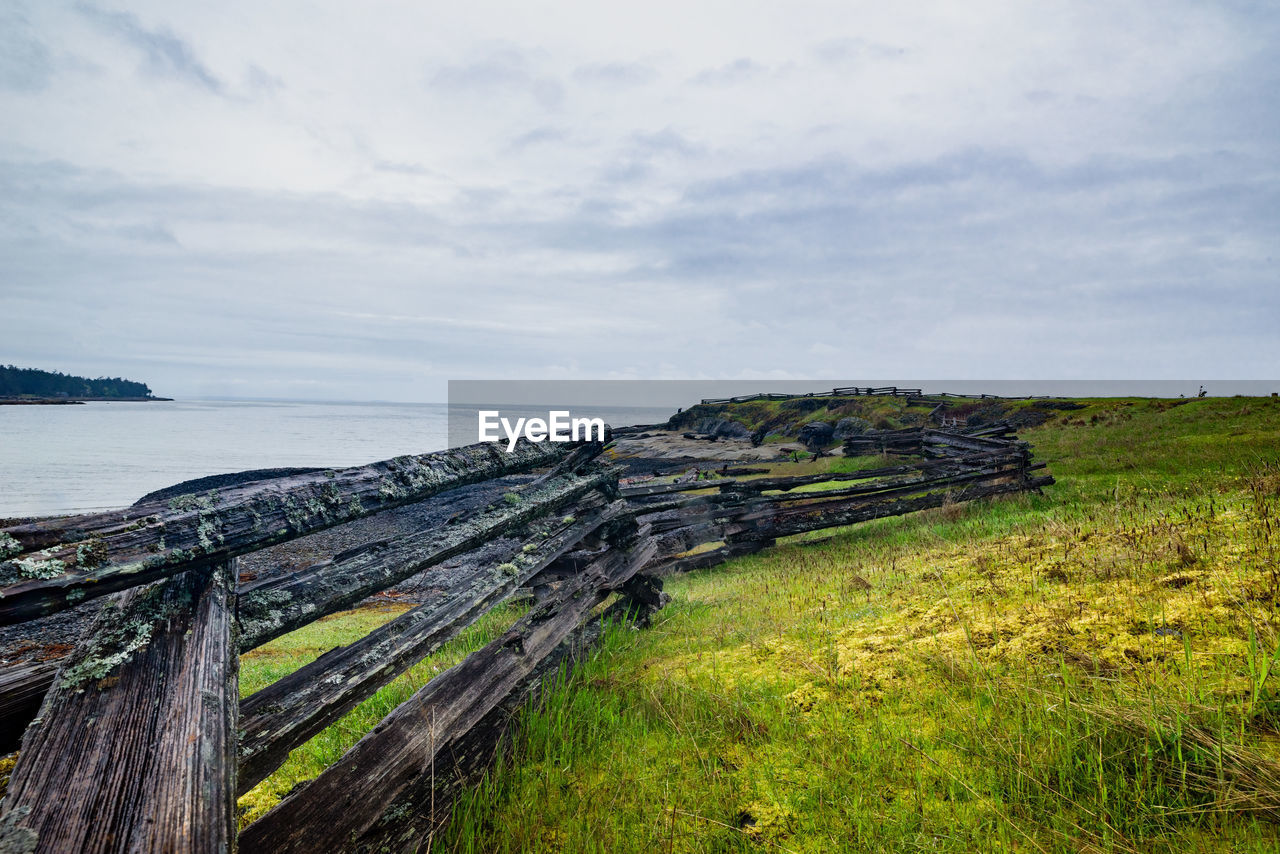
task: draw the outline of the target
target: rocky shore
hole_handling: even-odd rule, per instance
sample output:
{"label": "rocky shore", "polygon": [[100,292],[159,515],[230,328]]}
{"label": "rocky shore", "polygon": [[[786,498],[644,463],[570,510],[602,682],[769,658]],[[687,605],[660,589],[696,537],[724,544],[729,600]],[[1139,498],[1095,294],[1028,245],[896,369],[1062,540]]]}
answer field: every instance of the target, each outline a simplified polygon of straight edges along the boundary
{"label": "rocky shore", "polygon": [[172,402],[172,398],[149,397],[10,397],[0,397],[0,406],[5,405],[78,405],[88,402]]}

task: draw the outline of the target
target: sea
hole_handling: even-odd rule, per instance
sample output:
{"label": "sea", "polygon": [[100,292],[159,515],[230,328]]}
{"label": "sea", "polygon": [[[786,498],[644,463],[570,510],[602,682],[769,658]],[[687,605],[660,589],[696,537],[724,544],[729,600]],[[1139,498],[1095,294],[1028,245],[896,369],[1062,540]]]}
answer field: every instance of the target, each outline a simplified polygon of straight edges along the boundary
{"label": "sea", "polygon": [[[418,454],[476,441],[457,434],[458,412],[454,412],[455,431],[450,443],[450,408],[444,403],[317,402],[222,399],[139,402],[90,402],[79,405],[0,406],[0,519],[92,512],[127,507],[145,494],[192,478],[263,468],[292,467],[340,468],[361,465],[405,454]],[[659,423],[672,414],[670,409],[655,407],[597,407],[591,411],[614,426]]]}

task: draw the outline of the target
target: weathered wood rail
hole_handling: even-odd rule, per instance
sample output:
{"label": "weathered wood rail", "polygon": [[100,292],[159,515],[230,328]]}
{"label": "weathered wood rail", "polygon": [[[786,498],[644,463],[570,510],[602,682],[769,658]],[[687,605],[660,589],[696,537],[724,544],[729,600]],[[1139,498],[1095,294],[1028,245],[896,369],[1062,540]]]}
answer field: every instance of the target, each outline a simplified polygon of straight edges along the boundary
{"label": "weathered wood rail", "polygon": [[1047,400],[1058,399],[1048,395],[1033,395],[1015,396],[988,394],[959,394],[943,392],[931,392],[926,394],[921,388],[879,387],[836,387],[829,391],[822,391],[792,394],[780,393],[762,393],[724,398],[713,398],[701,399],[700,403],[704,405],[718,405],[766,400],[786,400],[807,398],[878,396],[904,397],[924,400],[935,399],[1000,400]]}
{"label": "weathered wood rail", "polygon": [[[13,526],[0,533],[0,625],[32,620],[105,595],[97,620],[62,660],[0,670],[0,735],[20,748],[0,816],[4,851],[218,851],[275,852],[398,850],[424,838],[448,812],[436,798],[485,761],[512,710],[546,673],[598,633],[602,614],[643,621],[662,603],[661,577],[765,549],[783,537],[958,502],[1038,488],[1053,481],[1006,428],[966,433],[924,429],[867,434],[847,444],[849,453],[892,453],[919,458],[849,473],[619,487],[619,470],[602,459],[602,443],[474,446],[350,469],[282,478],[120,511]],[[533,604],[503,635],[427,683],[317,778],[297,788],[269,812],[237,834],[235,799],[277,769],[290,753],[519,590],[531,591]],[[239,582],[237,557],[362,517],[512,473],[534,473],[486,508],[404,535],[346,550],[300,570]],[[412,609],[345,647],[336,649],[241,701],[237,690],[239,654],[412,578],[425,579],[434,592]]]}
{"label": "weathered wood rail", "polygon": [[883,396],[918,397],[922,395],[922,389],[917,388],[881,387],[854,387],[838,387],[829,391],[812,392],[800,394],[770,393],[762,393],[725,398],[715,398],[703,399],[699,402],[704,405],[714,405],[749,402],[764,400],[786,400],[798,398],[862,396]]}

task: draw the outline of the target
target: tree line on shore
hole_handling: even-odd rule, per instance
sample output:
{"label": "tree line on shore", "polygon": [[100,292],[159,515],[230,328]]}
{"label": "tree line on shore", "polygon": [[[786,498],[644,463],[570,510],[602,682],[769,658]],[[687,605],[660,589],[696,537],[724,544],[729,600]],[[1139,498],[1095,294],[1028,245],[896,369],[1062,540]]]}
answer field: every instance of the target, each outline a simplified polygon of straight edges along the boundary
{"label": "tree line on shore", "polygon": [[0,397],[62,397],[123,398],[152,397],[153,393],[146,383],[115,377],[111,378],[101,377],[94,379],[31,368],[23,368],[7,365],[0,367]]}

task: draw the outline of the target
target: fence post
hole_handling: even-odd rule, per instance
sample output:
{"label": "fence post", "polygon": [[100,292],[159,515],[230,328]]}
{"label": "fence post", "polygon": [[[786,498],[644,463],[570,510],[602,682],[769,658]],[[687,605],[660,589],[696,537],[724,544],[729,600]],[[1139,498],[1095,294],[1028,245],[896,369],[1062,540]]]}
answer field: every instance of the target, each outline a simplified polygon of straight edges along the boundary
{"label": "fence post", "polygon": [[24,850],[37,852],[178,851],[225,852],[234,848],[235,743],[238,702],[238,650],[233,628],[236,571],[234,559],[209,567],[193,569],[157,583],[118,594],[107,602],[90,632],[66,662],[24,739],[5,799],[5,813]]}

